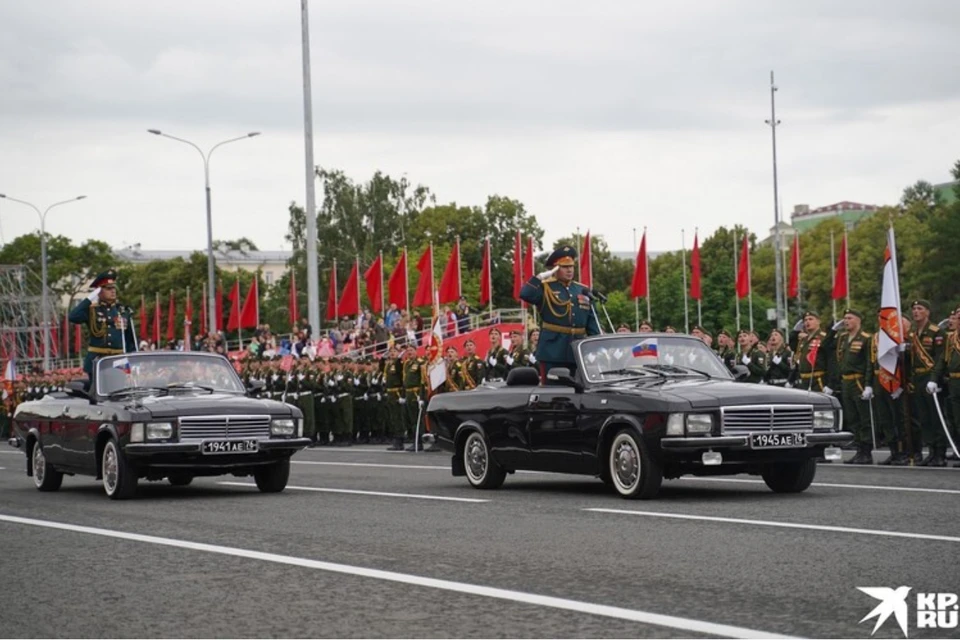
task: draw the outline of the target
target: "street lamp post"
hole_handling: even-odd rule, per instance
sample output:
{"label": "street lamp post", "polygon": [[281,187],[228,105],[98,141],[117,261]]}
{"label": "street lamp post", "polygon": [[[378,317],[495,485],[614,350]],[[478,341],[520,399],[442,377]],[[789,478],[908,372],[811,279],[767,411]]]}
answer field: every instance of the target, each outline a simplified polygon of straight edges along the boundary
{"label": "street lamp post", "polygon": [[205,193],[207,229],[208,278],[208,316],[209,320],[207,330],[216,329],[217,325],[215,297],[216,293],[215,274],[215,262],[213,252],[211,194],[209,168],[210,158],[214,150],[223,145],[260,135],[260,132],[251,132],[244,135],[222,141],[216,144],[205,154],[199,146],[192,142],[160,131],[156,129],[148,129],[149,133],[164,137],[190,145],[201,155],[204,165]]}
{"label": "street lamp post", "polygon": [[84,199],[86,195],[81,195],[71,199],[55,203],[49,206],[43,211],[31,203],[8,196],[0,193],[1,198],[29,206],[37,213],[40,219],[42,286],[41,305],[42,309],[43,361],[43,371],[48,371],[50,367],[50,327],[48,298],[47,249],[46,243],[45,220],[47,213],[55,207]]}

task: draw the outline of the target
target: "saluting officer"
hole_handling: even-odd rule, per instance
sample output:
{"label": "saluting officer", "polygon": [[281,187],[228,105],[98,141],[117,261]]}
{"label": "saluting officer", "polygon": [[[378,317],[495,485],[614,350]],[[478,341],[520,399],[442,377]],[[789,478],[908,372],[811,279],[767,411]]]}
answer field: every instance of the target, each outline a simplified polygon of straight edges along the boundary
{"label": "saluting officer", "polygon": [[741,351],[740,363],[747,367],[749,371],[749,376],[743,380],[749,383],[759,383],[763,381],[767,371],[767,364],[766,355],[758,346],[759,338],[755,332],[743,329],[738,333],[738,341]]}
{"label": "saluting officer", "polygon": [[97,276],[90,285],[91,292],[85,299],[80,301],[69,314],[70,323],[87,326],[89,334],[88,350],[83,363],[83,370],[91,377],[94,363],[100,357],[137,351],[136,339],[132,325],[132,310],[128,307],[119,304],[117,300],[117,275],[115,269],[108,269]]}
{"label": "saluting officer", "polygon": [[815,311],[807,310],[798,325],[802,323],[803,333],[796,326],[791,335],[791,342],[796,342],[797,346],[794,353],[795,371],[799,376],[799,382],[798,387],[809,390],[832,394],[832,389],[824,382],[828,372],[829,355],[835,339],[835,334],[831,328],[829,332],[821,328],[819,315]]}
{"label": "saluting officer", "polygon": [[843,319],[845,331],[837,340],[836,355],[841,394],[840,400],[843,409],[844,429],[853,433],[857,451],[856,455],[845,463],[852,464],[873,464],[872,451],[873,450],[869,407],[867,403],[871,401],[873,389],[864,383],[870,367],[869,349],[871,338],[870,334],[861,329],[862,313],[855,309],[845,309]]}
{"label": "saluting officer", "polygon": [[535,356],[540,366],[541,380],[545,379],[546,373],[553,367],[566,367],[574,374],[576,367],[572,344],[577,339],[601,333],[592,304],[590,290],[581,283],[573,281],[577,254],[573,247],[563,246],[552,253],[546,261],[547,271],[532,277],[523,286],[520,293],[521,299],[531,304],[540,312],[540,325],[541,333]]}
{"label": "saluting officer", "polygon": [[[928,385],[927,393],[937,393],[941,379],[943,380],[949,395],[950,406],[951,410],[945,418],[951,428],[951,434],[956,444],[960,419],[960,307],[953,311],[949,319],[949,332],[944,342],[943,357],[936,360],[932,381]],[[941,455],[935,460],[929,462],[927,466],[946,466],[945,455]],[[954,463],[953,467],[960,467],[960,462]]]}
{"label": "saluting officer", "polygon": [[783,387],[787,385],[792,364],[792,352],[786,344],[784,335],[780,329],[772,329],[767,342],[768,350],[767,354],[768,360],[768,366],[764,380],[768,385]]}

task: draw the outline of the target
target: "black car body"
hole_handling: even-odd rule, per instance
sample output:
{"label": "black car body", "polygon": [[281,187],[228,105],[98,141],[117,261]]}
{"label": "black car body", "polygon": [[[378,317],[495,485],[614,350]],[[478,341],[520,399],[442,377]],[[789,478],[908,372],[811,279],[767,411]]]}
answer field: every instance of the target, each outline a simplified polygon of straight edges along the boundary
{"label": "black car body", "polygon": [[196,476],[231,474],[240,476],[253,475],[262,492],[279,492],[286,486],[291,455],[310,443],[302,437],[303,417],[297,408],[281,402],[254,397],[258,389],[247,389],[225,357],[207,352],[168,352],[135,353],[98,359],[91,381],[72,381],[65,392],[52,393],[39,400],[21,403],[14,414],[12,444],[26,453],[26,470],[40,490],[58,490],[64,474],[90,475],[103,480],[104,489],[112,499],[132,496],[140,479],[157,480],[167,478],[171,484],[186,485]]}
{"label": "black car body", "polygon": [[615,334],[587,338],[576,343],[577,372],[572,377],[566,369],[552,369],[542,385],[536,371],[530,368],[512,370],[505,383],[484,385],[474,390],[433,396],[427,412],[438,446],[452,453],[453,475],[465,475],[476,488],[499,487],[506,474],[520,469],[594,475],[604,480],[625,497],[654,497],[663,479],[691,475],[759,474],[775,492],[805,491],[814,478],[817,458],[839,459],[840,451],[834,447],[850,441],[853,435],[839,430],[843,418],[838,400],[821,393],[738,382],[709,348],[696,338],[675,334]]}

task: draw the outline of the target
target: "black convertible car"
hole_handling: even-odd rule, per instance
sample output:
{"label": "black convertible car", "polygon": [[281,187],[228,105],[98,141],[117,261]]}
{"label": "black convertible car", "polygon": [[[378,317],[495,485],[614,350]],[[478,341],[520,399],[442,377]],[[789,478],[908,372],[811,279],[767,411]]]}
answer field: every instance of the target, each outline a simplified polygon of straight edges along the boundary
{"label": "black convertible car", "polygon": [[257,388],[246,389],[227,359],[220,355],[198,352],[143,352],[98,359],[89,388],[84,380],[71,381],[66,392],[52,393],[37,401],[21,403],[14,414],[14,435],[9,442],[26,453],[26,471],[40,491],[56,491],[61,485],[64,474],[91,475],[101,480],[107,496],[117,499],[134,495],[139,479],[160,480],[166,477],[172,485],[187,485],[197,476],[231,474],[241,476],[252,475],[261,492],[280,492],[286,487],[291,456],[310,442],[302,437],[303,421],[299,409],[280,402],[256,398]]}
{"label": "black convertible car", "polygon": [[817,458],[840,460],[840,445],[853,439],[850,433],[840,431],[841,411],[838,400],[820,393],[737,382],[721,360],[697,338],[675,334],[614,334],[587,338],[576,343],[577,374],[563,368],[550,369],[544,386],[532,367],[512,370],[505,383],[484,385],[473,390],[433,396],[427,411],[438,446],[452,453],[452,474],[465,475],[472,486],[483,489],[499,488],[508,473],[521,469],[593,475],[614,487],[624,498],[654,498],[664,478],[697,475],[759,474],[774,492],[802,492],[813,482]]}

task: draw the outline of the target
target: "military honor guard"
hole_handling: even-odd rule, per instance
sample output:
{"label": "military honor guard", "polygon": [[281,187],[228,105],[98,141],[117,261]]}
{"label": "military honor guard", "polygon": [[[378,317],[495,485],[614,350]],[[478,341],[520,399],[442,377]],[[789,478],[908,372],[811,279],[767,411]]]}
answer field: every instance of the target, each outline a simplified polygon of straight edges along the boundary
{"label": "military honor guard", "polygon": [[510,368],[506,360],[508,353],[502,344],[502,335],[499,329],[495,327],[489,330],[490,346],[486,355],[485,361],[486,365],[486,380],[491,381],[499,381],[505,379],[506,375]]}
{"label": "military honor guard", "polygon": [[[957,445],[958,441],[960,418],[960,307],[953,311],[949,319],[949,330],[944,340],[943,356],[936,359],[932,379],[925,390],[931,397],[945,388],[949,395],[949,411],[944,407],[944,418],[947,422],[946,427],[950,429],[951,436]],[[928,462],[927,466],[941,467],[946,465],[946,448],[943,444],[939,455],[935,459]],[[960,467],[960,462],[954,463],[953,467]]]}
{"label": "military honor guard", "polygon": [[797,345],[794,352],[795,378],[793,382],[798,388],[832,394],[833,390],[827,384],[829,354],[834,344],[835,334],[833,330],[827,331],[821,328],[819,315],[815,311],[807,310],[798,324],[802,326],[802,331],[796,326],[791,334],[791,342]]}
{"label": "military honor guard", "polygon": [[532,277],[522,287],[519,297],[539,310],[541,333],[535,356],[540,366],[541,380],[552,367],[566,367],[573,373],[576,368],[572,345],[575,340],[601,332],[592,303],[592,294],[586,286],[574,280],[574,275],[577,253],[573,247],[564,246],[551,253],[546,262],[547,271]]}
{"label": "military honor guard", "polygon": [[470,390],[476,388],[486,377],[486,362],[476,354],[476,342],[472,339],[467,339],[464,343],[465,356],[457,363],[457,381],[458,385],[461,390]]}
{"label": "military honor guard", "polygon": [[746,366],[749,371],[749,375],[743,382],[755,383],[759,383],[763,381],[767,371],[767,355],[758,347],[759,337],[755,332],[744,329],[739,332],[738,337],[738,341],[741,353],[738,363]]}
{"label": "military honor guard", "polygon": [[764,379],[765,383],[774,386],[785,387],[789,379],[791,370],[793,354],[786,342],[785,337],[779,329],[773,329],[767,341],[767,371]]}
{"label": "military honor guard", "polygon": [[115,270],[108,269],[97,276],[90,285],[91,293],[77,304],[68,316],[71,323],[86,326],[89,334],[87,353],[83,362],[83,370],[91,377],[94,363],[100,357],[137,351],[137,344],[132,322],[132,311],[129,307],[119,304],[117,297],[117,275]]}
{"label": "military honor guard", "polygon": [[843,411],[844,429],[854,434],[854,443],[858,449],[856,455],[845,463],[852,464],[872,464],[873,438],[869,404],[872,400],[873,389],[864,383],[870,366],[869,349],[871,334],[863,331],[861,325],[863,317],[861,312],[855,309],[846,309],[843,316],[844,332],[836,341],[836,358],[840,388],[840,398]]}

